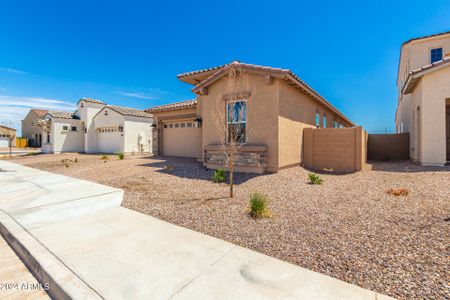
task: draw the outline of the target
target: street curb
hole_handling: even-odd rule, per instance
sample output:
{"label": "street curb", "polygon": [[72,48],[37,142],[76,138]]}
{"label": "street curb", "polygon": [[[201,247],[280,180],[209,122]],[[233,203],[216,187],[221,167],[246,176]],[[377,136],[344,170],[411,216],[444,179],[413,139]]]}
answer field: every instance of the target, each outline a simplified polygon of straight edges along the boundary
{"label": "street curb", "polygon": [[43,287],[48,285],[47,294],[53,299],[104,299],[97,292],[90,287],[79,277],[33,237],[32,235],[23,228],[11,217],[6,213],[0,210],[0,234],[32,274]]}

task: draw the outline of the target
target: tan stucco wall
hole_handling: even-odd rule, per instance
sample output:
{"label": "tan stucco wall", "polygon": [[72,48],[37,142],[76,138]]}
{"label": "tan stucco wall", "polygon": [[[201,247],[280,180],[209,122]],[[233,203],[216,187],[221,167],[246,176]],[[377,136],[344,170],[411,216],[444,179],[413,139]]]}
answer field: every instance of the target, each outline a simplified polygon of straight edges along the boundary
{"label": "tan stucco wall", "polygon": [[420,160],[423,165],[444,165],[446,162],[446,112],[446,99],[450,97],[450,67],[427,74],[422,78],[423,84],[423,95],[421,110],[421,133],[420,131],[421,145]]}
{"label": "tan stucco wall", "polygon": [[446,163],[445,100],[450,97],[450,66],[427,74],[422,77],[411,94],[404,95],[399,103],[396,120],[396,125],[399,129],[403,123],[403,132],[410,132],[410,158],[420,162],[424,165],[442,165]]}
{"label": "tan stucco wall", "polygon": [[[278,105],[279,97],[278,89],[279,81],[275,79],[272,84],[267,84],[263,76],[251,74],[245,74],[246,80],[238,80],[236,92],[251,92],[250,96],[246,98],[247,102],[247,144],[265,144],[268,148],[267,171],[277,171],[278,167],[278,119],[279,109]],[[226,120],[225,116],[226,110],[226,102],[223,98],[224,95],[232,92],[227,86],[227,76],[208,86],[208,95],[199,96],[198,101],[202,107],[199,111],[203,120],[202,129],[202,148],[208,145],[222,143],[226,137]]]}
{"label": "tan stucco wall", "polygon": [[33,141],[33,143],[28,143],[35,145],[36,135],[37,134],[41,134],[42,138],[42,143],[44,142],[44,138],[45,134],[44,133],[39,127],[35,126],[33,126],[33,123],[39,120],[39,115],[37,114],[32,110],[30,110],[26,117],[22,120],[22,137],[26,138]]}
{"label": "tan stucco wall", "polygon": [[328,109],[313,99],[285,81],[279,80],[278,84],[279,88],[279,114],[278,121],[279,143],[278,168],[299,164],[302,162],[303,129],[308,128],[315,128],[316,111],[320,113],[320,127],[323,127],[323,116],[326,116],[327,127],[331,128],[334,121],[345,126],[350,126],[344,121]]}

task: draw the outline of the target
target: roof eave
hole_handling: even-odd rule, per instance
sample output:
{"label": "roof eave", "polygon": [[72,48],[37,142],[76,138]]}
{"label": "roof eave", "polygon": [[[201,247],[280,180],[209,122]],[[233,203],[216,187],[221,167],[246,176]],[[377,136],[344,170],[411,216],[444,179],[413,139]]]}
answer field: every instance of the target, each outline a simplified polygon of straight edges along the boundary
{"label": "roof eave", "polygon": [[[261,70],[255,67],[255,69],[249,66],[241,65],[239,67],[245,68],[254,71],[256,71],[262,74],[269,74],[274,77],[279,78],[286,79],[294,82],[297,86],[323,104],[330,109],[348,123],[352,126],[356,125],[351,121],[343,114],[310,87],[300,80],[298,78],[294,73],[287,69],[283,69]],[[215,73],[198,84],[191,90],[194,93],[198,94],[202,88],[206,87],[211,84],[218,80],[227,73],[228,69],[233,65],[229,65],[219,70]]]}

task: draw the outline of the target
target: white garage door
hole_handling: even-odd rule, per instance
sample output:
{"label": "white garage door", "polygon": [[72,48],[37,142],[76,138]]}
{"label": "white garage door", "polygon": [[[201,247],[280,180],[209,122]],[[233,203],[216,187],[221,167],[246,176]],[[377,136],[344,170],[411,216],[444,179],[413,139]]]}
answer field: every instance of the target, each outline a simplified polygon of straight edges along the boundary
{"label": "white garage door", "polygon": [[9,141],[7,137],[1,137],[0,135],[0,147],[9,147]]}
{"label": "white garage door", "polygon": [[200,148],[201,148],[200,139],[200,128],[194,127],[193,125],[193,121],[181,121],[179,122],[172,122],[163,124],[163,155],[169,156],[186,157],[194,157],[192,158],[200,157],[201,153]]}
{"label": "white garage door", "polygon": [[122,143],[123,145],[123,137],[121,136],[122,132],[120,132],[116,129],[108,129],[104,128],[106,129],[100,129],[98,132],[98,137],[97,144],[98,152],[103,153],[119,153],[123,152]]}

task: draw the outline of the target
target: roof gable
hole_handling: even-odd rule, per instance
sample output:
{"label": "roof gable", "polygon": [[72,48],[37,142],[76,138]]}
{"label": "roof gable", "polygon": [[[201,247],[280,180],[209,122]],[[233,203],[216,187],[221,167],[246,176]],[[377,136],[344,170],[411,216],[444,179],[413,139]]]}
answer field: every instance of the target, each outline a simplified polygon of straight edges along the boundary
{"label": "roof gable", "polygon": [[87,102],[85,103],[89,103],[105,105],[107,104],[101,100],[87,97],[84,97],[80,99],[77,103],[77,105],[82,101]]}
{"label": "roof gable", "polygon": [[45,116],[43,117],[49,116],[53,118],[66,119],[79,119],[75,114],[71,112],[61,111],[49,110]]}
{"label": "roof gable", "polygon": [[[224,76],[233,68],[246,69],[244,70],[263,75],[267,75],[284,80],[288,81],[305,93],[311,96],[315,100],[329,109],[351,125],[355,124],[350,120],[317,92],[289,69],[276,68],[265,66],[251,64],[241,63],[237,61],[231,62],[233,63],[218,67],[214,73],[193,87],[192,92],[201,94],[203,89]],[[199,71],[193,71],[197,74],[203,71]],[[206,69],[208,72],[214,68]]]}
{"label": "roof gable", "polygon": [[140,110],[132,108],[122,107],[121,106],[105,105],[94,117],[94,118],[98,115],[103,111],[107,109],[109,109],[123,116],[135,117],[142,118],[152,119],[152,115],[142,110]]}

